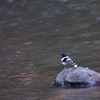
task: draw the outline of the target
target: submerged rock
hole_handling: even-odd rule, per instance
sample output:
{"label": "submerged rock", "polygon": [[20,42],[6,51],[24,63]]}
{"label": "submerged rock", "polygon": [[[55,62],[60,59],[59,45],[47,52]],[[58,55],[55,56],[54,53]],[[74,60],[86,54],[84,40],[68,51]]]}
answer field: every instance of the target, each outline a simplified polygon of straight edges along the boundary
{"label": "submerged rock", "polygon": [[56,80],[54,85],[59,86],[70,87],[68,88],[75,87],[87,87],[91,86],[100,85],[100,73],[98,73],[94,71],[87,68],[82,67],[78,66],[77,68],[68,68],[67,70],[67,68],[62,71],[57,75]]}

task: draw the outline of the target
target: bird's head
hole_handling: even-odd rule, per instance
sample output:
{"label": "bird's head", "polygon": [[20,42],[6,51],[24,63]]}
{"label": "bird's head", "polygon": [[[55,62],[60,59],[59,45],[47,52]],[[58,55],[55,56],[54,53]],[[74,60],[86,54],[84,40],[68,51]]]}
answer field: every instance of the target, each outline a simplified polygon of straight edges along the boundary
{"label": "bird's head", "polygon": [[62,58],[68,56],[64,53],[60,53],[60,54]]}

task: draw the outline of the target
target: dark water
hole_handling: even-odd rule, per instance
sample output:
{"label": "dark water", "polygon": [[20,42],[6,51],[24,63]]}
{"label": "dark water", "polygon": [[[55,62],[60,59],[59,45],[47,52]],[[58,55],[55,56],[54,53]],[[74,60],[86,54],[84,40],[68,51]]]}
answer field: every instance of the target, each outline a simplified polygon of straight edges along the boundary
{"label": "dark water", "polygon": [[100,87],[96,87],[80,89],[67,89],[57,88],[52,85],[57,75],[63,68],[60,62],[60,57],[59,53],[63,51],[67,53],[77,64],[83,66],[88,67],[93,70],[100,72],[100,14],[100,0],[0,0],[0,100],[100,100]]}

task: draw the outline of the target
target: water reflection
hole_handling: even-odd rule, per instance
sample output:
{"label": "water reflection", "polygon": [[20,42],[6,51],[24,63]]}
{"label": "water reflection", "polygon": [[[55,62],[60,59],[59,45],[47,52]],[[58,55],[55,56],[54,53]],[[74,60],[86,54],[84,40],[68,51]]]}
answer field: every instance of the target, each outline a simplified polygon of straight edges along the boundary
{"label": "water reflection", "polygon": [[[58,90],[58,93],[59,95],[57,95],[52,98],[51,98],[49,100],[62,100],[63,98],[64,100],[80,100],[81,99],[81,100],[84,100],[84,97],[86,100],[88,100],[88,99],[91,100],[91,99],[97,99],[98,100],[99,99],[99,97],[97,97],[97,95],[95,95],[95,91],[98,91],[97,94],[98,94],[100,89],[98,90],[98,88],[94,87],[93,88],[88,88],[88,89],[87,88],[83,88],[83,89],[68,89],[66,90],[66,89]],[[95,96],[94,95],[95,95]]]}
{"label": "water reflection", "polygon": [[46,0],[48,1],[40,0],[23,0],[19,1],[13,0],[2,0],[0,8],[0,36],[1,34],[0,43],[0,49],[1,47],[0,56],[0,98],[3,100],[7,99],[30,100],[38,100],[42,99],[53,100],[73,100],[77,99],[78,100],[82,99],[91,100],[96,99],[94,100],[99,100],[100,96],[100,87],[96,87],[85,89],[64,89],[53,87],[53,83],[57,74],[63,69],[62,65],[60,63],[60,57],[59,52],[65,52],[79,65],[87,67],[96,71],[100,73],[100,67],[99,69],[100,61],[99,63],[100,56],[99,58],[100,50],[100,36],[99,32],[100,30],[99,26],[100,20],[100,10],[99,12],[100,6],[99,7],[100,0],[94,1],[95,0],[90,1],[86,1],[66,0]]}

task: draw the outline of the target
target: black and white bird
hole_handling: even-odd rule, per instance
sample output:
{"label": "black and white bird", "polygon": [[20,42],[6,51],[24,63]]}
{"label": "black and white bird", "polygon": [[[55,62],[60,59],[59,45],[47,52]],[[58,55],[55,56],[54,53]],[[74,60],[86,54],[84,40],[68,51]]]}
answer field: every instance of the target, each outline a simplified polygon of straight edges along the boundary
{"label": "black and white bird", "polygon": [[73,68],[77,68],[77,64],[74,62],[73,61],[71,58],[64,53],[60,53],[60,54],[62,58],[61,57],[61,62],[65,67],[66,69],[66,66],[70,64],[71,65],[75,67]]}

